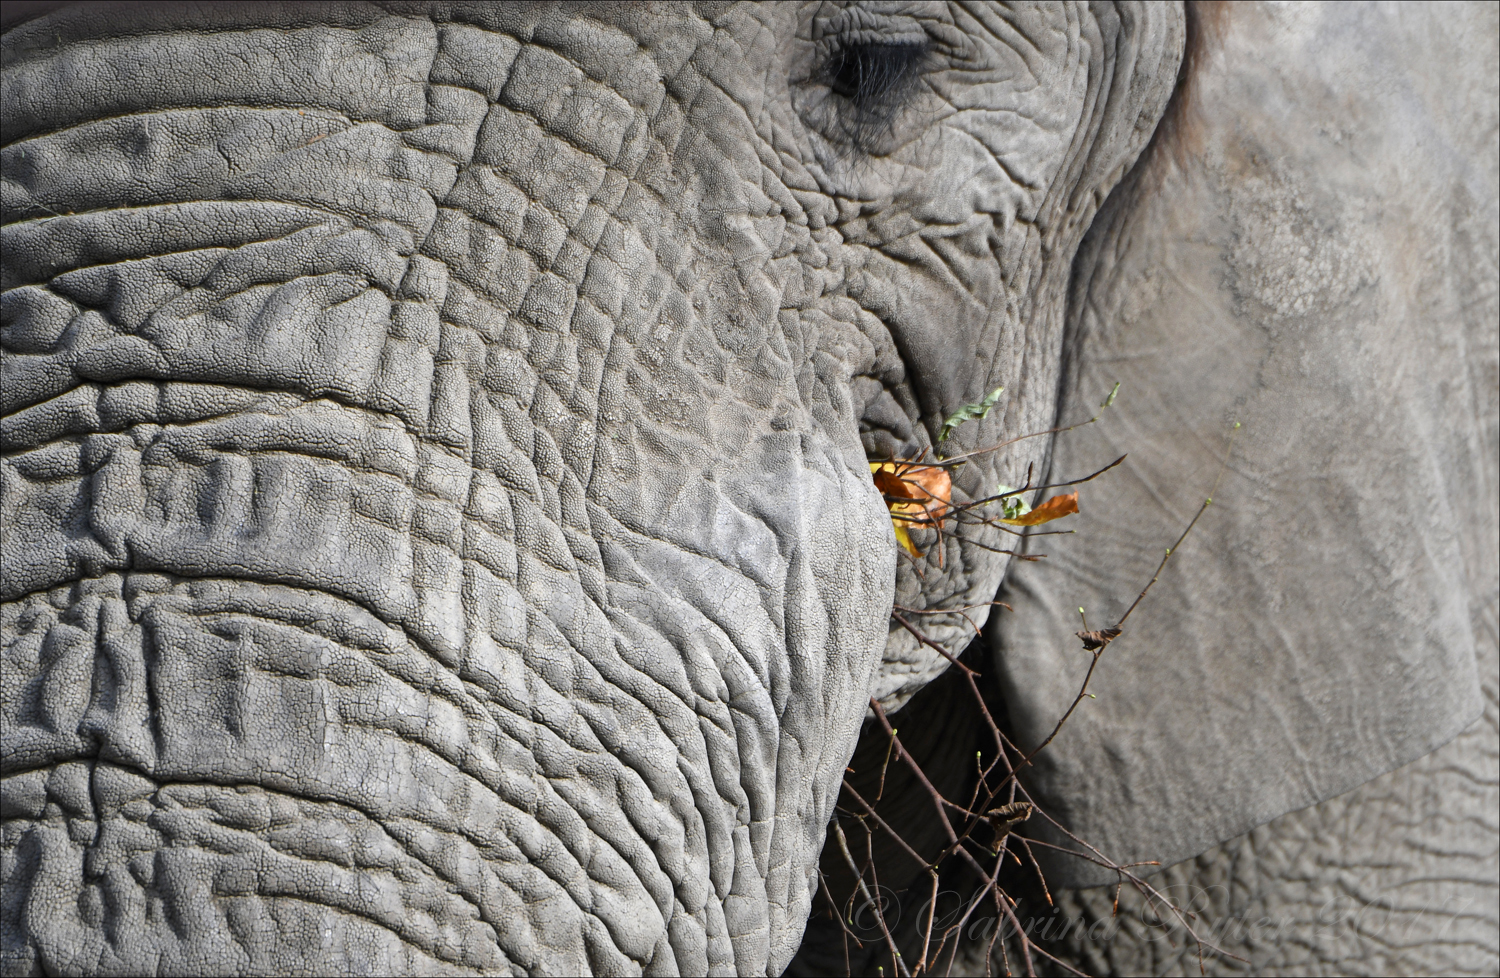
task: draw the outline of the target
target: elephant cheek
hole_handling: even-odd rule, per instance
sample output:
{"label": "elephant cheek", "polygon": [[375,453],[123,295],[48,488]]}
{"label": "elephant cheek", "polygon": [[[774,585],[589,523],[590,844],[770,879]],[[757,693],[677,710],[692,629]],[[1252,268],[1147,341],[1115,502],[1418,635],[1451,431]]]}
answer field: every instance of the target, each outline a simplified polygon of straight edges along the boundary
{"label": "elephant cheek", "polygon": [[[697,445],[692,465],[653,447],[672,433],[637,402],[572,413],[538,375],[554,337],[517,324],[527,355],[462,324],[478,301],[442,261],[398,252],[401,240],[277,205],[187,202],[33,222],[7,231],[7,304],[3,612],[5,934],[20,935],[17,954],[44,969],[293,971],[778,971],[795,950],[810,905],[811,875],[883,641],[894,573],[889,523],[845,417],[821,426],[788,383],[768,411],[709,390],[697,398],[714,450]],[[595,381],[608,391],[648,372],[630,360]],[[463,221],[447,215],[426,244],[441,253]],[[576,326],[621,332],[634,324],[578,320]],[[160,293],[175,275],[201,284]]]}
{"label": "elephant cheek", "polygon": [[[832,797],[853,744],[890,609],[895,547],[846,410],[829,407],[849,381],[835,322],[814,350],[796,298],[754,265],[759,248],[704,294],[686,294],[701,221],[669,213],[643,184],[670,185],[669,172],[628,179],[607,163],[628,150],[644,169],[678,158],[685,174],[733,174],[713,140],[695,138],[671,99],[648,111],[586,76],[564,53],[470,26],[390,17],[368,25],[188,32],[100,40],[76,66],[68,49],[7,63],[7,92],[59,92],[8,107],[5,263],[3,664],[6,948],[46,970],[689,972],[779,971],[797,946]],[[715,214],[745,214],[743,178],[713,179]],[[634,144],[559,139],[577,107],[594,130]],[[580,34],[554,38],[577,58],[619,45]],[[84,106],[97,118],[46,116],[45,105]],[[119,63],[142,69],[129,83],[105,84]]]}
{"label": "elephant cheek", "polygon": [[[359,503],[358,479],[330,460],[221,456],[187,467],[178,452],[141,453],[121,442],[64,509],[111,530],[94,576],[17,596],[4,606],[7,922],[47,967],[213,960],[230,969],[442,970],[629,971],[647,962],[701,972],[790,957],[810,905],[809,878],[881,645],[892,577],[883,515],[865,483],[798,456],[795,437],[771,436],[752,446],[726,478],[681,494],[650,534],[630,530],[597,509],[599,579],[578,563],[558,570],[566,540],[544,538],[541,515],[518,516],[511,545],[484,520],[451,515],[464,532],[445,549],[431,540],[439,517],[410,485],[438,483],[412,475],[389,486],[382,508]],[[38,554],[69,547],[44,535],[34,488],[10,514]],[[109,546],[155,572],[107,569]],[[505,490],[468,474],[497,498]]]}
{"label": "elephant cheek", "polygon": [[[445,266],[417,255],[393,285],[389,252],[367,231],[316,227],[235,256],[249,267],[296,250],[352,265],[341,275],[250,287],[250,296],[188,295],[153,317],[154,342],[109,334],[103,318],[28,285],[9,293],[14,337],[36,337],[64,309],[75,325],[61,349],[9,356],[22,406],[5,417],[3,627],[6,926],[40,968],[195,969],[208,960],[228,971],[345,970],[711,971],[779,969],[796,951],[833,796],[854,743],[890,607],[894,553],[886,511],[856,452],[807,419],[767,425],[730,398],[701,397],[714,429],[750,432],[675,468],[610,446],[648,444],[661,428],[626,424],[543,428],[548,389],[487,391],[477,365],[505,360],[511,387],[530,369],[503,349],[486,351],[434,314],[449,276]],[[117,296],[140,294],[168,258],[107,265]]]}

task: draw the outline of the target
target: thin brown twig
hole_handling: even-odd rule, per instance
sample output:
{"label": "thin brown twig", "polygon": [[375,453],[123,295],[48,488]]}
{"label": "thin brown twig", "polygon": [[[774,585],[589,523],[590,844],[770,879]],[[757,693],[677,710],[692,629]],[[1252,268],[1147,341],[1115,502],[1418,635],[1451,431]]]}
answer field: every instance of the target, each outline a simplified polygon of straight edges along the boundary
{"label": "thin brown twig", "polygon": [[964,462],[968,459],[993,452],[1021,441],[1052,434],[1058,434],[1080,428],[1097,421],[1099,415],[1085,421],[1069,426],[1059,427],[1031,433],[1017,437],[980,449],[934,461],[930,464],[944,467]]}
{"label": "thin brown twig", "polygon": [[[866,834],[866,864],[869,868],[876,893],[880,894],[879,869],[874,856],[873,833],[861,818],[860,823]],[[902,957],[900,949],[891,940],[890,945],[892,956],[893,970],[898,971],[907,978],[911,978],[910,973]],[[876,903],[872,908],[885,929],[883,903]]]}
{"label": "thin brown twig", "polygon": [[926,970],[929,949],[938,893],[939,878],[936,870],[930,870],[931,892],[928,903],[928,918],[923,934],[922,952],[917,967],[919,974]]}
{"label": "thin brown twig", "polygon": [[[1029,934],[1024,933],[1004,893],[996,886],[992,890],[995,902],[1005,915],[1017,934],[1021,936],[1020,949],[1026,970],[1026,975],[1030,978],[1035,978],[1035,967],[1030,953],[1032,943]],[[999,864],[994,875],[998,878]]]}
{"label": "thin brown twig", "polygon": [[962,512],[1019,495],[1025,492],[1067,487],[1086,483],[1095,479],[1121,464],[1129,455],[1122,456],[1087,476],[1078,479],[1052,484],[1033,486],[1026,485],[1019,488],[952,507],[954,513]]}
{"label": "thin brown twig", "polygon": [[924,870],[933,867],[931,863],[911,848],[904,838],[877,813],[872,805],[860,795],[858,791],[851,786],[846,781],[843,787],[860,806],[864,808],[868,816],[908,853]]}
{"label": "thin brown twig", "polygon": [[[938,861],[955,852],[961,856],[981,878],[986,878],[984,871],[967,849],[963,848],[961,837],[956,833],[946,811],[950,808],[972,815],[967,810],[943,797],[936,789],[920,766],[900,742],[878,701],[872,697],[870,701],[877,720],[892,738],[896,741],[900,756],[927,791],[934,804],[950,843]],[[1028,952],[1027,956],[1028,966],[1030,961]]]}
{"label": "thin brown twig", "polygon": [[975,680],[976,672],[953,656],[939,645],[933,642],[898,614],[893,613],[892,617],[921,643],[936,651],[953,665],[963,670],[982,713],[996,741],[997,748],[1003,754],[1003,736],[984,703]]}
{"label": "thin brown twig", "polygon": [[1039,752],[1051,743],[1060,731],[1063,725],[1069,718],[1087,694],[1087,689],[1097,665],[1106,645],[1094,651],[1093,656],[1083,682],[1073,702],[1045,739],[1035,748],[1026,754],[1015,766],[1018,769],[1029,765]]}
{"label": "thin brown twig", "polygon": [[1176,552],[1203,514],[1213,502],[1210,496],[1202,505],[1174,544],[1167,549],[1153,576],[1114,627],[1119,629],[1145,597],[1150,588],[1156,583],[1171,556]]}
{"label": "thin brown twig", "polygon": [[966,810],[944,798],[937,790],[914,757],[907,751],[890,723],[877,699],[871,697],[870,702],[878,721],[896,745],[899,760],[904,761],[931,797],[942,820],[951,842],[956,842],[958,838],[946,813],[946,809],[950,807],[968,814]]}
{"label": "thin brown twig", "polygon": [[1017,835],[1022,847],[1026,852],[1029,859],[1043,888],[1044,896],[1049,906],[1056,907],[1046,883],[1044,875],[1026,837]]}
{"label": "thin brown twig", "polygon": [[1221,465],[1211,492],[1177,540],[1166,552],[1151,579],[1114,627],[1119,628],[1141,602],[1152,585],[1156,582],[1170,557],[1176,552],[1211,503],[1226,470],[1232,453],[1233,441],[1241,427],[1239,422],[1235,422],[1228,441],[1225,458]]}
{"label": "thin brown twig", "polygon": [[1196,943],[1214,953],[1242,961],[1246,960],[1199,937],[1183,914],[1171,901],[1138,875],[1128,872],[1134,866],[1156,866],[1159,862],[1151,861],[1122,865],[1110,860],[1095,847],[1077,836],[1048,814],[1038,810],[1042,817],[1070,840],[1089,850],[1093,856],[1074,850],[1048,843],[1032,838],[1031,843],[1060,851],[1096,863],[1117,873],[1151,901],[1158,902],[1172,910],[1186,931]]}
{"label": "thin brown twig", "polygon": [[906,978],[910,977],[899,957],[894,940],[887,927],[879,905],[872,898],[864,882],[864,874],[856,867],[840,822],[836,818],[832,823],[841,852],[850,870],[854,875],[859,892],[865,897],[867,905],[873,908],[883,935],[893,955],[893,959]]}
{"label": "thin brown twig", "polygon": [[965,606],[952,609],[915,609],[898,605],[893,606],[895,610],[905,613],[924,615],[945,615],[988,607],[997,606],[1013,611],[1009,604],[999,601],[992,601],[981,604]]}
{"label": "thin brown twig", "polygon": [[848,948],[848,941],[851,937],[859,947],[863,948],[863,944],[844,922],[843,914],[839,912],[839,908],[833,905],[831,893],[826,877],[820,865],[818,870],[821,889],[834,913],[833,916],[838,922],[844,934],[844,948],[846,973],[849,969]]}
{"label": "thin brown twig", "polygon": [[886,779],[890,758],[894,745],[893,741],[889,740],[886,755],[883,761],[876,796],[877,804],[883,797]]}
{"label": "thin brown twig", "polygon": [[[963,925],[967,922],[983,900],[989,893],[990,888],[996,885],[993,881],[998,879],[999,865],[997,862],[996,871],[988,880],[986,885],[970,899],[968,909],[956,924],[951,925],[945,932],[943,942],[945,945],[949,934],[958,934],[960,940]],[[951,971],[953,957],[950,954],[949,970]],[[953,953],[956,954],[958,943],[956,939]]]}
{"label": "thin brown twig", "polygon": [[[966,538],[965,542],[970,545],[991,552],[1009,556],[1026,561],[1035,561],[1046,558],[1047,554],[1028,555],[1012,550],[996,547],[971,538]],[[1061,531],[1069,534],[1074,531]],[[1010,528],[1005,528],[1008,533]],[[978,524],[965,524],[969,525],[980,525]]]}

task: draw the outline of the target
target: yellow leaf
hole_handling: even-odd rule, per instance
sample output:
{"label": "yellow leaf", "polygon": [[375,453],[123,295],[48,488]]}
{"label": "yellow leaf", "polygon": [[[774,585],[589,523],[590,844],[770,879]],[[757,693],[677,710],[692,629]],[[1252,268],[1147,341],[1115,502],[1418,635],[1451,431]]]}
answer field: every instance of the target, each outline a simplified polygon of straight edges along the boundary
{"label": "yellow leaf", "polygon": [[911,540],[908,532],[905,526],[900,521],[892,520],[895,536],[898,543],[902,547],[915,558],[920,558],[924,555],[917,551]]}
{"label": "yellow leaf", "polygon": [[1042,524],[1078,512],[1078,492],[1056,496],[1029,512],[1014,518],[1001,519],[1000,522],[1016,526],[1029,526]]}

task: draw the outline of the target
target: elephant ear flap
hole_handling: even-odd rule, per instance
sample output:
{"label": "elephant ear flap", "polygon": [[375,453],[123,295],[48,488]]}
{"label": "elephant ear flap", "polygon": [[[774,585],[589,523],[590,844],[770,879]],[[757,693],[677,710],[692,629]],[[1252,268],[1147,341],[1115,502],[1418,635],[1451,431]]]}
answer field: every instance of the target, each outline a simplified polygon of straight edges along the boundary
{"label": "elephant ear flap", "polygon": [[[1077,851],[1064,828],[1119,864],[1181,861],[1278,816],[1345,792],[1443,745],[1482,713],[1476,650],[1494,656],[1497,597],[1497,416],[1497,108],[1493,96],[1494,10],[1368,9],[1330,5],[1231,5],[1214,49],[1198,53],[1193,115],[1182,114],[1103,206],[1076,258],[1058,424],[1087,420],[1118,380],[1121,396],[1096,425],[1058,437],[1049,482],[1079,477],[1128,451],[1124,465],[1082,489],[1076,535],[1027,539],[1027,550],[1046,559],[1015,564],[1000,597],[1012,607],[990,629],[1012,728],[1024,750],[1041,744],[1074,701],[1092,657],[1073,633],[1116,625],[1208,495],[1214,500],[1099,662],[1086,697],[1029,770],[1026,787],[1057,824],[1037,830],[1043,840]],[[1083,859],[1038,846],[1053,884],[1080,886],[1114,881],[1095,854]]]}

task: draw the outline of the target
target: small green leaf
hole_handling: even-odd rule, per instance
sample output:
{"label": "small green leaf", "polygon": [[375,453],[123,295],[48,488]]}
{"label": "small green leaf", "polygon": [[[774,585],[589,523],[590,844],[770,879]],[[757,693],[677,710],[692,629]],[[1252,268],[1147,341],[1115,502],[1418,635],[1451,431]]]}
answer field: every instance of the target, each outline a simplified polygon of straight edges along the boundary
{"label": "small green leaf", "polygon": [[945,442],[956,428],[966,422],[985,418],[1005,389],[1001,387],[991,392],[980,402],[963,405],[943,422],[937,437],[938,442]]}
{"label": "small green leaf", "polygon": [[1101,410],[1110,407],[1114,402],[1121,386],[1121,382],[1116,382],[1112,390],[1101,405]]}
{"label": "small green leaf", "polygon": [[[1030,506],[1020,495],[1006,497],[1001,500],[1003,507],[1003,519],[1017,519],[1032,511]],[[1016,492],[1014,488],[1002,484],[997,487],[997,495],[1003,496],[1007,493]]]}

